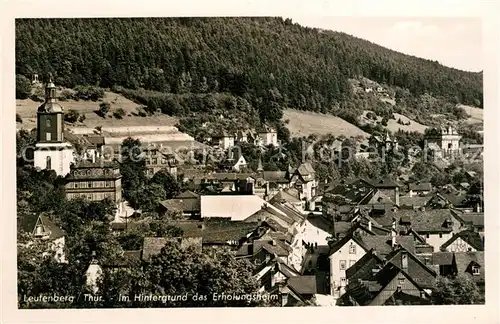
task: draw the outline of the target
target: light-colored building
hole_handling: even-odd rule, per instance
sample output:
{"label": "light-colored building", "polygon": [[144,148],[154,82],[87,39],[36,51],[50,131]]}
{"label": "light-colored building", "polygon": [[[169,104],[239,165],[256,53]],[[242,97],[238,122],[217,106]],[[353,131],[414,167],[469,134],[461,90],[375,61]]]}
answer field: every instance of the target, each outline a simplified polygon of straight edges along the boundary
{"label": "light-colored building", "polygon": [[78,164],[72,165],[70,174],[66,177],[65,190],[67,199],[82,198],[92,201],[99,201],[107,198],[114,202],[117,206],[121,206],[122,199],[121,184],[121,175],[119,167],[116,163],[110,162],[98,162],[94,163],[89,161],[80,161]]}
{"label": "light-colored building", "polygon": [[257,134],[257,142],[256,144],[260,146],[268,146],[270,145],[274,146],[278,146],[278,142],[277,133],[275,129],[271,127],[266,126],[262,128],[264,129],[259,130]]}
{"label": "light-colored building", "polygon": [[54,170],[57,175],[64,176],[70,172],[70,166],[74,161],[74,150],[71,144],[65,141],[64,136],[64,116],[62,106],[57,102],[56,89],[54,84],[51,79],[47,85],[45,91],[45,102],[38,108],[37,115],[37,143],[35,144],[34,159],[34,166],[41,169]]}
{"label": "light-colored building", "polygon": [[458,154],[460,151],[460,146],[461,134],[460,136],[454,127],[448,126],[447,128],[437,129],[433,129],[426,133],[425,138],[425,144],[428,149],[432,151],[435,157],[449,157]]}

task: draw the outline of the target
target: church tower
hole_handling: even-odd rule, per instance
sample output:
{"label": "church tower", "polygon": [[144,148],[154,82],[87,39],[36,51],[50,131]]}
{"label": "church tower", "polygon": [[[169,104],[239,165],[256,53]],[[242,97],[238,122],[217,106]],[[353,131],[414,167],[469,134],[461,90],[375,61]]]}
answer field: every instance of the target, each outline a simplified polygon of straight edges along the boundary
{"label": "church tower", "polygon": [[71,164],[74,160],[73,152],[73,148],[71,144],[64,141],[64,122],[63,109],[56,99],[56,89],[51,77],[45,88],[45,102],[38,108],[37,115],[37,141],[34,154],[34,166],[43,169],[51,169],[55,171],[57,175],[64,176],[69,173]]}

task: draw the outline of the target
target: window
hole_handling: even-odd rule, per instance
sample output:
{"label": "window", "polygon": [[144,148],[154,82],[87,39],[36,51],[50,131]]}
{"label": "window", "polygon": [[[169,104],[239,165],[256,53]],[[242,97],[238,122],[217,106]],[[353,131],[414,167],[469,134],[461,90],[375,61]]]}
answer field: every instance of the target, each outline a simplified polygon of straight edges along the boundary
{"label": "window", "polygon": [[346,268],[346,260],[340,260],[339,264],[340,268],[340,270],[345,270]]}
{"label": "window", "polygon": [[426,236],[426,238],[429,238],[429,233],[427,233]]}
{"label": "window", "polygon": [[440,233],[439,236],[439,238],[442,238],[442,233]]}
{"label": "window", "polygon": [[47,132],[46,135],[46,139],[47,141],[51,141],[51,133]]}
{"label": "window", "polygon": [[46,158],[46,169],[51,169],[51,158],[52,157],[48,156]]}
{"label": "window", "polygon": [[404,283],[405,281],[405,278],[398,278],[398,283],[401,287]]}
{"label": "window", "polygon": [[356,245],[352,243],[351,244],[349,247],[349,254],[356,254]]}
{"label": "window", "polygon": [[51,119],[47,119],[46,122],[46,127],[51,127]]}
{"label": "window", "polygon": [[472,266],[472,274],[474,275],[478,275],[480,274],[480,270],[479,266],[475,265],[476,266]]}
{"label": "window", "polygon": [[92,188],[92,182],[88,182],[87,185],[88,188]]}
{"label": "window", "polygon": [[341,286],[345,286],[346,284],[346,278],[342,277],[341,280]]}

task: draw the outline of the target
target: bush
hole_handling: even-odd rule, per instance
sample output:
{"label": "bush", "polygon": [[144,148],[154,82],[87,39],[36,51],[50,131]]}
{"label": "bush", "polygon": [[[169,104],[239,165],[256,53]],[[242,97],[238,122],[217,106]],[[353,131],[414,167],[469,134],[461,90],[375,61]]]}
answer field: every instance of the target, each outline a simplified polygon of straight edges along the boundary
{"label": "bush", "polygon": [[84,100],[89,100],[96,101],[103,98],[104,96],[104,91],[103,89],[96,86],[76,86],[75,89],[76,90],[75,97]]}
{"label": "bush", "polygon": [[16,99],[26,99],[30,97],[31,93],[31,84],[30,80],[23,75],[16,75]]}
{"label": "bush", "polygon": [[58,97],[59,100],[64,101],[71,99],[73,99],[73,93],[70,91],[66,89],[61,92],[61,93]]}
{"label": "bush", "polygon": [[67,111],[69,112],[64,114],[64,120],[71,123],[74,123],[78,121],[80,116],[79,113],[71,109]]}
{"label": "bush", "polygon": [[125,111],[121,108],[118,108],[113,114],[114,117],[118,119],[122,119],[125,115]]}
{"label": "bush", "polygon": [[21,116],[18,114],[16,114],[16,122],[22,123],[23,122]]}
{"label": "bush", "polygon": [[84,122],[86,118],[85,115],[83,115],[83,114],[79,116],[78,120],[81,124],[82,123]]}
{"label": "bush", "polygon": [[381,124],[384,126],[387,126],[388,122],[388,118],[386,117],[385,116],[382,120]]}
{"label": "bush", "polygon": [[99,106],[99,110],[102,115],[104,116],[109,112],[110,108],[110,104],[107,102],[102,102]]}

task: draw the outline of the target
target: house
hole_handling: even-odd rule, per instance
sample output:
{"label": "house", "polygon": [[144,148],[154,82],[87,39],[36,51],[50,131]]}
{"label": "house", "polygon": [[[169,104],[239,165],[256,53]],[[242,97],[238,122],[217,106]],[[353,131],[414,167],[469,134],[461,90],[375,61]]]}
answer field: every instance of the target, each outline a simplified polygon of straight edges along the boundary
{"label": "house", "polygon": [[122,177],[118,163],[114,162],[105,162],[101,160],[96,162],[85,161],[81,161],[71,165],[70,172],[65,178],[65,194],[67,199],[81,198],[93,201],[100,201],[106,198],[114,202],[120,209],[122,206],[122,186],[121,181]]}
{"label": "house", "polygon": [[461,136],[457,133],[456,129],[449,125],[448,127],[444,127],[440,129],[431,129],[426,132],[424,139],[425,143],[425,147],[430,151],[433,156],[441,158],[447,158],[456,155],[460,153],[460,144]]}
{"label": "house", "polygon": [[[310,162],[301,164],[292,174],[290,181],[290,185],[297,189],[299,192],[299,199],[303,199],[309,202],[316,194],[317,180],[315,175],[315,171]],[[314,206],[309,206],[309,210],[314,210]]]}
{"label": "house", "polygon": [[278,146],[278,144],[277,133],[275,129],[266,125],[261,128],[257,130],[257,138],[255,144],[255,145],[262,146]]}
{"label": "house", "polygon": [[465,212],[454,209],[453,213],[455,217],[461,224],[461,229],[469,229],[477,232],[481,235],[484,235],[484,213],[480,212],[479,213],[473,212]]}
{"label": "house", "polygon": [[193,192],[188,190],[180,194],[174,198],[162,201],[159,202],[157,211],[161,217],[168,212],[178,212],[182,213],[185,217],[195,218],[199,217],[201,209],[200,200],[200,196]]}
{"label": "house", "polygon": [[300,195],[298,191],[294,188],[290,188],[290,189],[281,190],[276,194],[269,200],[270,203],[277,202],[286,202],[294,206],[297,210],[304,211],[305,209],[305,205],[304,201],[299,198]]}
{"label": "house", "polygon": [[453,265],[454,253],[452,252],[443,252],[439,251],[441,252],[434,252],[432,253],[431,264],[437,268],[436,270],[439,269],[438,272],[440,276],[449,276],[454,274],[455,272]]}
{"label": "house", "polygon": [[413,182],[408,185],[408,194],[411,198],[412,197],[416,195],[425,195],[429,194],[432,190],[432,186],[430,182]]}
{"label": "house", "polygon": [[212,139],[212,144],[216,147],[226,150],[234,146],[234,136],[230,135],[227,133],[223,131],[222,131],[213,135],[211,139]]}
{"label": "house", "polygon": [[153,145],[149,144],[143,148],[143,157],[145,162],[146,170],[146,175],[150,177],[154,176],[157,172],[161,170],[165,170],[175,178],[177,178],[177,172],[178,162],[174,154],[165,149],[162,144],[157,145]]}
{"label": "house", "polygon": [[35,225],[31,232],[32,237],[37,240],[45,240],[49,242],[49,249],[56,254],[54,257],[57,262],[62,263],[67,263],[65,251],[65,240],[66,232],[55,224],[46,214],[43,213],[38,216]]}
{"label": "house", "polygon": [[376,271],[369,279],[365,280],[356,279],[349,282],[347,286],[346,293],[342,300],[347,304],[357,306],[372,306],[395,305],[430,305],[429,296],[421,286],[404,270],[390,262],[389,262],[381,269]]}
{"label": "house", "polygon": [[288,279],[285,284],[278,286],[277,292],[279,293],[281,304],[281,306],[294,306],[305,305],[312,302],[315,294],[317,293],[316,280],[316,276],[306,276],[295,276]]}
{"label": "house", "polygon": [[465,230],[455,234],[447,241],[441,246],[441,251],[452,252],[469,252],[484,251],[483,241],[479,233],[469,230]]}
{"label": "house", "polygon": [[343,238],[335,243],[332,247],[329,254],[330,264],[330,280],[331,294],[335,297],[339,297],[345,293],[345,288],[347,284],[346,277],[346,269],[353,265],[370,250],[374,249],[380,256],[384,256],[390,253],[397,244],[408,247],[408,250],[414,251],[414,241],[412,236],[398,236],[394,230],[390,235],[377,235],[369,230],[358,224]]}
{"label": "house", "polygon": [[456,233],[460,231],[460,224],[456,219],[454,215],[450,209],[431,209],[422,207],[419,209],[408,209],[390,210],[382,217],[373,217],[378,223],[387,228],[391,228],[396,221],[397,228],[397,232],[401,234],[408,233],[412,230],[425,240],[426,243],[432,246],[435,252],[440,251],[440,247]]}
{"label": "house", "polygon": [[396,205],[399,205],[399,198],[400,194],[399,191],[400,185],[396,182],[393,180],[389,178],[385,178],[377,181],[372,182],[373,187],[379,191],[381,195],[385,196],[390,198],[392,202]]}
{"label": "house", "polygon": [[238,147],[233,147],[229,149],[229,156],[225,159],[223,160],[221,164],[221,168],[225,170],[229,170],[238,172],[241,171],[247,167],[247,163],[245,158],[244,157],[241,153],[241,149]]}
{"label": "house", "polygon": [[278,256],[274,255],[267,262],[263,262],[255,271],[254,278],[259,281],[260,285],[260,292],[266,291],[268,292],[272,289],[278,284],[286,282],[289,278],[294,277],[300,276],[301,274],[281,260]]}
{"label": "house", "polygon": [[457,274],[465,274],[471,276],[474,281],[484,293],[485,275],[485,268],[484,251],[478,251],[476,252],[454,252],[453,267]]}
{"label": "house", "polygon": [[397,151],[399,148],[399,144],[396,138],[391,139],[387,131],[384,136],[379,136],[373,135],[369,138],[368,143],[369,147],[368,148],[368,152],[372,155],[376,154],[376,156],[381,157],[385,156],[385,152],[393,151]]}

